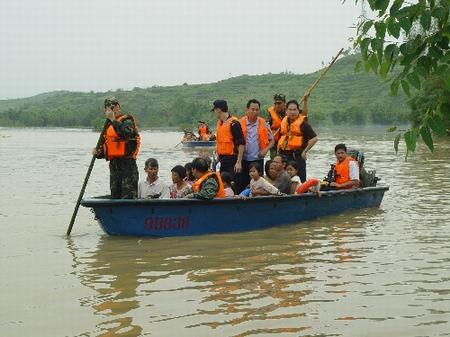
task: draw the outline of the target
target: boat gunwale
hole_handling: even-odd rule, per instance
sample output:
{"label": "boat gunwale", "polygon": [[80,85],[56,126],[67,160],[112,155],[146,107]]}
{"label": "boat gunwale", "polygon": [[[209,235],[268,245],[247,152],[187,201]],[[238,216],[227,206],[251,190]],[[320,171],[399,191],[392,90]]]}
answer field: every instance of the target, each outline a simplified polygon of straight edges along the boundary
{"label": "boat gunwale", "polygon": [[[227,204],[254,203],[280,201],[292,199],[303,199],[318,198],[316,193],[307,193],[296,195],[274,196],[261,196],[245,198],[217,198],[210,200],[190,199],[186,198],[174,199],[114,199],[106,198],[106,196],[83,198],[81,201],[81,205],[85,207],[127,206],[164,206],[168,207],[178,205],[176,206],[187,205],[204,205]],[[380,186],[376,187],[371,187],[343,190],[337,190],[321,191],[321,198],[347,194],[358,194],[373,191],[385,191],[389,190],[389,186]]]}

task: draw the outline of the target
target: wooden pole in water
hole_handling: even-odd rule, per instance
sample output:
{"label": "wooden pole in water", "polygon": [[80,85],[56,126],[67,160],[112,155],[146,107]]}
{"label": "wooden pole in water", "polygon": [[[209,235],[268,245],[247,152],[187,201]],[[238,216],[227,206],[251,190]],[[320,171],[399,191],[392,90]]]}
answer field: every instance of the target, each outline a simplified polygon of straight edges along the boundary
{"label": "wooden pole in water", "polygon": [[[92,170],[96,159],[96,155],[93,155],[90,164],[79,195],[69,226],[67,230],[66,235],[69,236],[71,232],[80,204],[81,200],[83,196]],[[106,119],[101,133],[100,134],[97,144],[95,148],[95,150],[99,148],[103,140],[103,135],[105,132],[110,123],[108,119]]]}

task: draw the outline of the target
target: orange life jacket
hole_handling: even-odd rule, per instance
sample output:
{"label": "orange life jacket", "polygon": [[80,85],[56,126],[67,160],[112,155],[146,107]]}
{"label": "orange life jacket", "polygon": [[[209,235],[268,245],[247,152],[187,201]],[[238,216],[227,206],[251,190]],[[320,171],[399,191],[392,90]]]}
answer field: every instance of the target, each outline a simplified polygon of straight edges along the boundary
{"label": "orange life jacket", "polygon": [[[258,140],[259,150],[263,150],[264,149],[268,146],[269,142],[269,132],[266,126],[266,123],[264,119],[260,117],[258,117],[258,126],[257,130],[258,136]],[[247,134],[247,117],[243,116],[240,120],[241,127],[245,138],[246,138]]]}
{"label": "orange life jacket", "polygon": [[[337,162],[335,166],[336,174],[336,183],[341,184],[350,181],[350,162],[354,161],[354,162],[358,163],[351,156],[347,156],[342,162]],[[351,185],[350,187],[346,187],[348,188],[352,188]]]}
{"label": "orange life jacket", "polygon": [[300,150],[303,144],[303,137],[301,129],[301,126],[305,119],[305,116],[299,115],[294,121],[289,124],[288,121],[288,116],[284,117],[281,123],[280,134],[280,138],[278,142],[278,149],[291,151],[292,150]]}
{"label": "orange life jacket", "polygon": [[231,130],[231,122],[239,120],[235,117],[232,116],[223,122],[219,120],[217,123],[216,132],[216,151],[218,155],[234,155],[234,139]]}
{"label": "orange life jacket", "polygon": [[206,172],[203,176],[196,180],[192,186],[192,191],[195,192],[199,192],[201,188],[202,183],[206,180],[211,176],[217,181],[219,188],[216,194],[215,198],[221,198],[225,197],[225,193],[223,183],[219,172]]}
{"label": "orange life jacket", "polygon": [[140,146],[140,137],[137,130],[133,116],[125,115],[120,116],[116,119],[121,122],[128,118],[132,120],[134,131],[135,129],[135,138],[125,140],[118,135],[111,124],[107,129],[104,135],[103,149],[106,160],[109,160],[119,158],[131,158],[136,159]]}
{"label": "orange life jacket", "polygon": [[204,124],[200,124],[199,128],[198,129],[199,134],[202,141],[206,141],[209,140],[208,129],[208,127]]}
{"label": "orange life jacket", "polygon": [[282,119],[275,110],[274,106],[272,106],[268,108],[268,111],[271,117],[272,121],[271,129],[274,135],[274,139],[276,143],[279,140],[280,136],[280,134],[279,129],[281,125]]}

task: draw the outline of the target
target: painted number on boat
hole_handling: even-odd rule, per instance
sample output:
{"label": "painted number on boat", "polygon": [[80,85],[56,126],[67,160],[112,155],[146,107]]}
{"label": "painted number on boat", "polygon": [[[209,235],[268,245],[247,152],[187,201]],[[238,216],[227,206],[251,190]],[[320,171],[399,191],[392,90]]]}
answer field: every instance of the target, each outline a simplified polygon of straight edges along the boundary
{"label": "painted number on boat", "polygon": [[190,222],[190,218],[186,216],[184,217],[149,217],[144,220],[144,229],[149,230],[183,230],[187,228]]}

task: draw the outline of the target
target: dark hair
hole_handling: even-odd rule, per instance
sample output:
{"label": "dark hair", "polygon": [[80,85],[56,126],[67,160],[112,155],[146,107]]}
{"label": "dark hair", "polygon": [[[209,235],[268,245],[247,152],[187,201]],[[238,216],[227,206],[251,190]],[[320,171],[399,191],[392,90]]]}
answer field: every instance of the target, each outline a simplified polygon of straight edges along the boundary
{"label": "dark hair", "polygon": [[300,110],[299,104],[297,100],[291,100],[286,103],[286,107],[287,107],[291,104],[295,104],[297,108],[298,109]]}
{"label": "dark hair", "polygon": [[272,160],[268,160],[265,164],[265,169],[264,167],[265,173],[266,174],[264,175],[269,176],[269,173],[270,165],[272,162]]}
{"label": "dark hair", "polygon": [[259,108],[261,106],[260,102],[258,100],[254,99],[250,99],[247,103],[246,108],[247,106],[247,110],[249,108],[251,104],[256,103],[254,104],[258,104]]}
{"label": "dark hair", "polygon": [[286,167],[288,166],[292,166],[294,169],[298,171],[299,170],[297,162],[293,161],[289,161],[288,163],[287,161]]}
{"label": "dark hair", "polygon": [[186,169],[182,166],[181,165],[177,165],[171,169],[171,172],[174,172],[178,174],[181,179],[184,179],[186,176]]}
{"label": "dark hair", "polygon": [[232,183],[232,178],[233,178],[231,174],[228,172],[225,171],[221,173],[221,178],[223,182],[229,184],[231,187]]}
{"label": "dark hair", "polygon": [[347,152],[347,148],[345,144],[341,143],[339,145],[338,143],[335,147],[335,153],[339,150],[345,150],[343,151]]}
{"label": "dark hair", "polygon": [[204,159],[206,158],[198,157],[194,159],[192,163],[192,169],[195,169],[202,173],[203,173],[207,172],[209,167],[207,161]]}
{"label": "dark hair", "polygon": [[257,170],[259,174],[260,175],[264,174],[262,173],[261,166],[260,167],[259,163],[255,162],[253,164],[252,162],[249,166],[249,171],[253,168]]}
{"label": "dark hair", "polygon": [[184,167],[186,171],[187,178],[190,182],[191,181],[195,180],[195,178],[192,173],[192,164],[190,163],[186,163]]}
{"label": "dark hair", "polygon": [[145,168],[147,168],[154,167],[159,168],[159,165],[157,160],[153,158],[150,158],[145,161]]}

